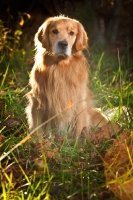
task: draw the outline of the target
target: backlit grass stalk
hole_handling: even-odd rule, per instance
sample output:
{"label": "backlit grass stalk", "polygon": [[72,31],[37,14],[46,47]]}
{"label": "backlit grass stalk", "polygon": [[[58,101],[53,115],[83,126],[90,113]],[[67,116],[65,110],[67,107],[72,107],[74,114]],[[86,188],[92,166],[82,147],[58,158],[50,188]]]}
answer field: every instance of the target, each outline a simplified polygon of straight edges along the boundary
{"label": "backlit grass stalk", "polygon": [[4,155],[0,157],[0,161],[1,161],[6,157],[18,147],[20,146],[30,139],[33,134],[40,128],[55,118],[60,115],[65,111],[71,107],[72,105],[73,107],[73,105],[70,101],[66,107],[63,111],[55,115],[40,125],[32,131],[23,139],[12,148],[6,153],[4,153]]}
{"label": "backlit grass stalk", "polygon": [[118,112],[119,116],[121,115],[123,111],[122,112],[123,101],[123,97],[122,99],[123,94],[122,85],[122,75],[121,64],[120,60],[119,49],[118,50],[118,68],[119,66],[118,70],[119,82],[120,87],[119,98],[120,98],[119,101],[119,114]]}
{"label": "backlit grass stalk", "polygon": [[9,63],[3,76],[3,77],[0,87],[1,90],[5,82],[5,80],[7,76],[9,68]]}

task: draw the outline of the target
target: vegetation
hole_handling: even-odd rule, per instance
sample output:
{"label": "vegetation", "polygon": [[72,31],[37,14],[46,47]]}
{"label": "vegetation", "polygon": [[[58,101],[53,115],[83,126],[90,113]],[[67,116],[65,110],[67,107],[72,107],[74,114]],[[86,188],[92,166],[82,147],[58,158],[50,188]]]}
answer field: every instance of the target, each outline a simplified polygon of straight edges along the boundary
{"label": "vegetation", "polygon": [[[28,84],[29,75],[33,62],[33,47],[27,47],[19,48],[18,43],[20,34],[19,30],[13,37],[8,37],[8,33],[1,21],[0,24],[0,47],[1,51],[0,60],[0,109],[1,113],[0,128],[0,151],[1,155],[0,159],[1,181],[0,199],[7,200],[34,200],[38,200],[42,199],[49,200],[57,200],[68,199],[75,200],[80,199],[84,200],[89,199],[95,200],[106,199],[115,200],[119,198],[110,190],[105,186],[113,184],[107,179],[103,163],[105,154],[114,139],[112,138],[105,140],[100,144],[96,144],[88,139],[86,146],[79,148],[76,143],[72,147],[71,141],[67,139],[64,142],[54,141],[52,137],[48,145],[51,149],[46,148],[41,156],[31,145],[25,138],[27,135],[28,129],[24,111],[26,103],[25,95],[29,89]],[[132,109],[133,105],[132,75],[130,69],[133,62],[128,52],[128,48],[125,54],[119,55],[119,50],[115,53],[105,50],[98,49],[95,46],[91,48],[91,57],[87,56],[90,63],[90,86],[94,94],[94,104],[106,113],[110,111],[113,121],[118,123],[122,129],[130,133],[131,141],[127,144],[131,146],[132,142],[131,131],[133,128],[133,121],[132,119],[133,113]],[[121,185],[133,179],[133,158],[127,146],[128,158],[131,164],[125,165],[128,169],[124,171],[123,179],[119,180],[114,172],[110,171],[111,175],[113,173],[114,182],[118,183],[121,181]],[[17,144],[22,141],[18,147],[7,156],[6,153],[12,149]],[[1,158],[5,155],[4,159]]]}

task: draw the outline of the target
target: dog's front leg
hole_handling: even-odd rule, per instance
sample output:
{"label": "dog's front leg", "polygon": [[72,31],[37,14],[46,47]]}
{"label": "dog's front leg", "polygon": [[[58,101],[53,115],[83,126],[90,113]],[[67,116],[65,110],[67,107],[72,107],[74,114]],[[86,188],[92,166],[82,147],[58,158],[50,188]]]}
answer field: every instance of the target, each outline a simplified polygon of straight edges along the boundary
{"label": "dog's front leg", "polygon": [[28,94],[28,97],[29,103],[26,109],[26,113],[28,121],[29,129],[31,131],[35,130],[35,132],[41,134],[43,131],[43,127],[41,127],[37,129],[37,127],[41,125],[43,122],[43,118],[44,112],[42,108],[39,108],[38,103],[38,102],[35,97],[32,96],[32,94]]}
{"label": "dog's front leg", "polygon": [[81,135],[82,129],[87,126],[88,122],[87,116],[88,118],[86,109],[82,109],[84,110],[80,112],[77,117],[75,127],[75,138],[78,139],[78,143],[79,145],[83,145],[84,141],[83,139],[82,141]]}

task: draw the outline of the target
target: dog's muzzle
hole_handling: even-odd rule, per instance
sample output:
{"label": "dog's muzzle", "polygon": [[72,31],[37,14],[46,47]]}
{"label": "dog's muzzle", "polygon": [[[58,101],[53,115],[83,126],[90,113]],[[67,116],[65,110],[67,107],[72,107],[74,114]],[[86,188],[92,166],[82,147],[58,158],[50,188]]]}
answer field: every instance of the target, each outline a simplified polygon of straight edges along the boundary
{"label": "dog's muzzle", "polygon": [[58,54],[64,57],[65,57],[69,56],[69,52],[68,48],[69,50],[68,43],[68,42],[64,40],[63,41],[59,41],[57,45],[58,45]]}
{"label": "dog's muzzle", "polygon": [[59,41],[58,43],[58,47],[62,50],[66,50],[66,49],[68,46],[68,42],[66,41]]}
{"label": "dog's muzzle", "polygon": [[69,43],[65,40],[61,40],[57,42],[53,50],[53,51],[56,56],[60,56],[67,57],[71,55],[71,49]]}

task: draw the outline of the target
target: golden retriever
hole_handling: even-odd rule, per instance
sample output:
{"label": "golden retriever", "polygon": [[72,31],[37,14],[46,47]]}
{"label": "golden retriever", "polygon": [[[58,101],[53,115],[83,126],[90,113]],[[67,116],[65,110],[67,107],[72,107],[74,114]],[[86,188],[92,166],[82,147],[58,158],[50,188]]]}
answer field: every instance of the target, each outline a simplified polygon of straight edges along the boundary
{"label": "golden retriever", "polygon": [[[88,40],[87,35],[82,25],[79,21],[63,16],[49,18],[42,24],[35,36],[35,42],[36,50],[35,63],[33,68],[31,72],[30,83],[31,87],[31,91],[27,95],[29,103],[26,109],[27,118],[28,118],[29,129],[33,130],[40,125],[45,121],[49,119],[54,115],[59,113],[59,115],[44,126],[38,129],[38,132],[48,136],[53,131],[54,135],[62,136],[66,134],[71,138],[79,137],[83,128],[86,127],[89,129],[93,126],[101,126],[108,122],[100,113],[93,108],[91,97],[92,96],[90,91],[88,88],[88,66],[87,61],[85,57],[82,52],[83,49],[87,49],[88,44]],[[63,112],[61,111],[70,103],[68,102],[72,102],[72,106],[68,109]]]}

